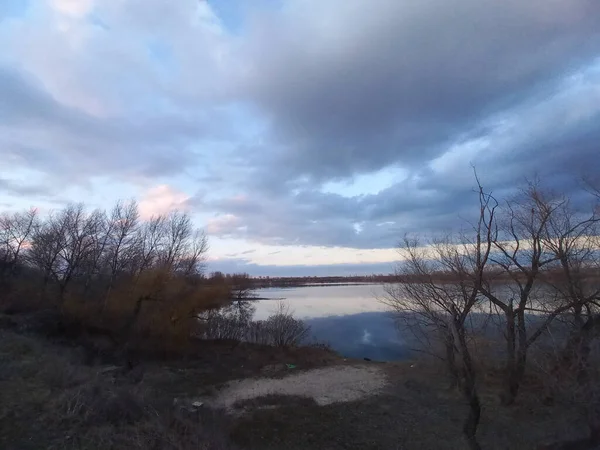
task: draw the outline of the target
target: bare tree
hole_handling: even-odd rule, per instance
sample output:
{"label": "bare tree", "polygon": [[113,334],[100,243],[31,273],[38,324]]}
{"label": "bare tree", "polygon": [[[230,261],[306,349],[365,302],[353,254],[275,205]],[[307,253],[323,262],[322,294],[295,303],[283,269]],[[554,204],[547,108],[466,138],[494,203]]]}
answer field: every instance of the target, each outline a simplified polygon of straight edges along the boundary
{"label": "bare tree", "polygon": [[23,253],[31,244],[31,240],[35,230],[38,225],[38,215],[37,210],[32,209],[23,213],[18,212],[11,215],[5,214],[0,217],[0,260],[2,281],[13,275],[17,267],[22,261]]}
{"label": "bare tree", "polygon": [[95,211],[87,215],[82,204],[68,206],[57,213],[52,214],[37,228],[33,234],[30,247],[27,253],[28,262],[43,273],[44,292],[49,281],[54,281],[58,287],[58,301],[62,301],[67,290],[74,280],[81,281],[85,290],[93,280],[98,273],[101,260],[107,244],[107,235],[105,215],[100,211]]}
{"label": "bare tree", "polygon": [[594,341],[600,337],[600,282],[598,275],[600,268],[600,219],[598,203],[592,204],[591,213],[583,214],[566,199],[557,212],[548,222],[548,245],[557,261],[555,269],[545,277],[545,281],[558,296],[561,303],[571,307],[559,317],[562,322],[567,324],[567,340],[561,345],[555,341],[545,367],[545,382],[551,386],[551,395],[564,397],[582,408],[590,430],[589,438],[577,441],[582,448],[593,448],[600,445],[600,390],[597,385],[598,371],[589,363]]}
{"label": "bare tree", "polygon": [[[508,405],[515,401],[526,370],[528,351],[556,318],[574,306],[575,299],[557,296],[544,285],[545,274],[560,260],[560,256],[555,250],[556,237],[550,225],[557,223],[567,201],[564,197],[554,197],[542,192],[537,184],[530,184],[520,197],[506,203],[501,219],[492,224],[494,252],[489,260],[500,270],[500,277],[483,277],[480,291],[503,316],[504,335],[506,342],[506,391],[503,396],[503,402]],[[569,236],[584,229],[589,218],[585,218],[574,224]],[[529,313],[542,313],[543,320],[532,323],[528,318]]]}
{"label": "bare tree", "polygon": [[[467,320],[474,309],[481,301],[480,290],[493,243],[493,227],[497,202],[478,185],[480,213],[471,233],[462,233],[457,241],[450,238],[432,240],[423,246],[416,240],[406,239],[400,250],[402,261],[398,267],[396,283],[386,286],[387,295],[383,301],[395,311],[399,319],[417,336],[427,339],[434,333],[444,343],[446,367],[453,383],[458,385],[469,406],[469,413],[464,423],[463,432],[470,449],[480,449],[476,435],[481,413],[481,406],[476,385],[476,373],[468,341],[469,329]],[[440,280],[439,274],[450,275]]]}
{"label": "bare tree", "polygon": [[35,230],[32,239],[31,245],[27,254],[27,262],[34,268],[40,271],[42,275],[42,298],[46,298],[49,282],[57,278],[60,268],[60,256],[66,242],[65,235],[67,231],[66,222],[55,214],[51,213]]}
{"label": "bare tree", "polygon": [[110,279],[109,286],[109,290],[118,274],[130,271],[132,267],[133,260],[135,256],[135,247],[137,243],[136,236],[139,224],[139,215],[137,203],[133,201],[126,203],[119,201],[112,210],[109,218],[110,226],[108,235],[109,239],[107,251],[107,262]]}
{"label": "bare tree", "polygon": [[106,233],[107,242],[104,251],[104,263],[108,276],[108,280],[102,308],[105,309],[108,299],[119,276],[128,275],[132,275],[136,267],[136,261],[139,262],[140,250],[142,246],[140,240],[140,234],[138,233],[139,221],[139,215],[137,203],[133,201],[126,203],[119,201],[113,208],[107,220],[108,221]]}
{"label": "bare tree", "polygon": [[187,249],[187,245],[193,234],[191,219],[188,214],[179,211],[170,213],[165,219],[160,248],[158,255],[158,264],[163,267],[169,270],[176,267],[182,258],[186,257],[185,252]]}
{"label": "bare tree", "polygon": [[192,277],[204,274],[206,255],[209,249],[207,235],[201,230],[195,230],[187,240],[184,245],[176,263],[175,270],[185,276]]}
{"label": "bare tree", "polygon": [[65,232],[57,235],[58,239],[63,240],[60,244],[59,261],[57,268],[53,273],[59,286],[59,301],[64,300],[64,295],[74,276],[79,276],[83,266],[92,259],[98,245],[97,234],[100,224],[102,212],[96,211],[88,216],[82,203],[77,205],[71,205],[64,209],[58,216],[59,228],[65,230]]}
{"label": "bare tree", "polygon": [[166,226],[166,218],[163,216],[155,216],[142,224],[138,231],[137,241],[138,245],[136,255],[136,272],[138,274],[151,267],[157,262],[159,253],[161,248]]}
{"label": "bare tree", "polygon": [[88,245],[74,274],[81,285],[83,298],[89,298],[91,294],[91,289],[102,276],[104,261],[107,247],[109,243],[109,238],[113,225],[108,219],[104,211],[96,210],[86,217],[86,240]]}
{"label": "bare tree", "polygon": [[584,376],[587,370],[589,354],[591,350],[591,340],[600,330],[596,330],[600,306],[600,282],[595,275],[600,271],[600,256],[598,252],[600,248],[600,217],[598,209],[595,204],[590,215],[583,216],[571,206],[571,202],[567,198],[562,204],[559,213],[550,218],[547,225],[549,238],[547,244],[557,261],[555,271],[544,279],[559,296],[563,303],[570,306],[568,317],[571,327],[571,334],[564,349],[562,363],[576,371],[580,376]]}

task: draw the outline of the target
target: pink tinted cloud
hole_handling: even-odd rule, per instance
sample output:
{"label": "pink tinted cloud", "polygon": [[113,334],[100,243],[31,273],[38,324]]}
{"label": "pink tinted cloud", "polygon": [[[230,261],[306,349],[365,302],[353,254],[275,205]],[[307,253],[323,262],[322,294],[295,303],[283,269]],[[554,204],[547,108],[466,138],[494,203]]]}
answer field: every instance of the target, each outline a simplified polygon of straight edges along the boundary
{"label": "pink tinted cloud", "polygon": [[183,211],[189,209],[189,204],[190,196],[183,192],[177,190],[171,186],[164,184],[153,187],[145,192],[139,203],[140,217],[145,220],[154,216],[167,214],[173,211],[178,210]]}

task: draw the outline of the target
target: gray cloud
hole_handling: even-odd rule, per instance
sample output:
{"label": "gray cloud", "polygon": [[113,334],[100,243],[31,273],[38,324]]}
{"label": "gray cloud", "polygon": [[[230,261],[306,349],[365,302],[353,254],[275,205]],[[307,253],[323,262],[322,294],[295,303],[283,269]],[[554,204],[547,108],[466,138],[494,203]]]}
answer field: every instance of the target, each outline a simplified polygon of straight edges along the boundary
{"label": "gray cloud", "polygon": [[[537,175],[556,190],[574,193],[583,174],[600,170],[598,155],[600,112],[600,72],[592,67],[600,61],[600,4],[592,0],[561,2],[434,1],[415,3],[383,0],[371,3],[355,1],[310,3],[310,14],[300,6],[288,8],[254,35],[254,69],[249,80],[249,96],[270,121],[270,139],[248,152],[249,177],[245,184],[253,194],[242,200],[217,200],[212,207],[236,216],[228,235],[274,244],[305,244],[373,248],[394,246],[405,232],[426,231],[438,232],[457,227],[472,217],[476,200],[471,164],[475,165],[486,187],[500,197],[512,194],[518,185]],[[407,177],[376,194],[349,198],[319,191],[325,181],[350,180],[353,176],[395,166],[407,170]]]}
{"label": "gray cloud", "polygon": [[284,186],[257,196],[258,190],[251,196],[213,202],[210,206],[238,217],[227,231],[228,235],[269,244],[304,244],[366,248],[388,248],[396,245],[405,232],[446,232],[461,226],[476,213],[475,181],[470,164],[475,164],[485,187],[500,198],[512,195],[519,186],[523,186],[527,178],[540,177],[545,185],[553,190],[577,196],[581,193],[581,178],[587,174],[597,173],[600,168],[597,144],[600,140],[600,128],[594,125],[600,122],[600,108],[592,109],[580,120],[566,121],[561,118],[563,113],[571,114],[579,109],[576,97],[564,102],[549,102],[544,108],[534,111],[527,108],[513,112],[518,127],[505,130],[491,130],[486,138],[487,142],[471,161],[468,155],[458,154],[458,161],[448,161],[439,168],[429,166],[412,171],[407,178],[376,194],[351,197],[322,192],[308,184],[296,184],[303,187],[295,191]]}
{"label": "gray cloud", "polygon": [[[575,192],[578,177],[599,171],[600,71],[591,67],[600,63],[600,3],[596,0],[518,0],[398,1],[331,0],[285,1],[277,11],[265,7],[251,13],[234,37],[221,27],[205,2],[186,0],[166,9],[163,1],[101,3],[94,13],[102,24],[85,28],[85,51],[72,51],[54,27],[42,27],[48,6],[38,6],[36,23],[0,27],[0,38],[13,37],[0,57],[0,151],[4,170],[27,167],[53,178],[54,184],[82,183],[97,175],[130,180],[167,180],[187,174],[199,184],[188,192],[202,192],[188,203],[200,212],[216,215],[213,234],[269,244],[310,245],[374,248],[393,247],[406,231],[440,231],[458,226],[471,212],[476,199],[470,163],[475,164],[485,185],[499,195],[510,194],[523,179],[538,174],[559,190]],[[378,193],[348,197],[323,191],[328,181],[351,181],[356,175],[373,173],[381,168],[397,168],[401,175]],[[16,195],[37,195],[37,187],[0,180],[0,187]]]}
{"label": "gray cloud", "polygon": [[335,2],[309,2],[310,14],[299,6],[283,13],[259,32],[254,43],[254,75],[250,80],[251,96],[273,122],[272,158],[278,169],[267,171],[278,179],[307,175],[319,180],[375,170],[397,162],[416,165],[444,152],[465,130],[479,127],[481,120],[543,89],[549,84],[597,56],[600,45],[600,4],[594,0],[576,0],[568,3],[537,0],[531,2],[482,0],[407,2],[391,0],[365,2],[344,0]]}
{"label": "gray cloud", "polygon": [[17,182],[11,180],[0,178],[0,192],[4,193],[8,193],[13,195],[24,196],[47,197],[53,197],[53,192],[49,192],[47,186],[28,184]]}
{"label": "gray cloud", "polygon": [[398,184],[377,194],[350,198],[314,191],[306,191],[296,194],[284,192],[269,198],[254,197],[212,202],[209,207],[225,211],[239,218],[222,224],[218,234],[231,237],[254,240],[265,244],[278,245],[286,244],[351,247],[360,248],[387,248],[395,246],[401,239],[404,232],[426,229],[444,230],[457,226],[460,221],[460,213],[469,214],[469,200],[477,200],[470,188],[445,192],[439,191],[421,192],[406,184]]}
{"label": "gray cloud", "polygon": [[184,111],[172,114],[104,118],[91,115],[81,110],[66,106],[53,99],[32,76],[16,70],[0,66],[0,115],[3,119],[0,129],[1,152],[9,161],[13,160],[44,172],[74,181],[79,178],[84,180],[91,175],[109,174],[133,177],[158,177],[181,173],[185,168],[198,164],[201,159],[190,149],[205,139],[214,140],[231,138],[226,129],[226,118],[215,110],[205,110],[203,114]]}

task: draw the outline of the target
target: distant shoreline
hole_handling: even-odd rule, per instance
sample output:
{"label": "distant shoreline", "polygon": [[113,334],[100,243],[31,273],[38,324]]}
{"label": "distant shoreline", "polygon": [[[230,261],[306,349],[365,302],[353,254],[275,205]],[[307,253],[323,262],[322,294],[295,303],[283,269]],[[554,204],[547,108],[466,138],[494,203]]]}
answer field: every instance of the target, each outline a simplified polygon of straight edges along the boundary
{"label": "distant shoreline", "polygon": [[270,286],[258,287],[255,289],[290,289],[304,287],[316,287],[339,286],[351,286],[372,285],[385,284],[381,281],[374,281],[372,282],[329,282],[307,283],[292,284],[280,285],[274,285]]}

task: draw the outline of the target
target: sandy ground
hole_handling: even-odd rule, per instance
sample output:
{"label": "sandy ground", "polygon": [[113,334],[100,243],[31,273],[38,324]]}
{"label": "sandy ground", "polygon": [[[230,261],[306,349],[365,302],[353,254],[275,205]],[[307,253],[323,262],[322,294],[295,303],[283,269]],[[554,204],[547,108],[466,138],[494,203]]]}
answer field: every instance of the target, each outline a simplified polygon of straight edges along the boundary
{"label": "sandy ground", "polygon": [[322,406],[334,403],[355,401],[369,396],[378,394],[387,384],[387,377],[383,370],[376,366],[337,366],[310,370],[278,379],[269,378],[247,379],[229,382],[219,393],[216,397],[208,402],[213,406],[230,410],[237,402],[270,395],[285,395],[306,397],[314,399],[317,404]]}

